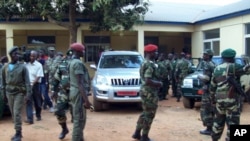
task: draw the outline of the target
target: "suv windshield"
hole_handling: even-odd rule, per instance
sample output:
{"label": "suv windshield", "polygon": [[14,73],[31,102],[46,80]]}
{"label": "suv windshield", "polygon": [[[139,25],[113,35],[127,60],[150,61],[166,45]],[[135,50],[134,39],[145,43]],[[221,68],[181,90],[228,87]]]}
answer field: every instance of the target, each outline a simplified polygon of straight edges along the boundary
{"label": "suv windshield", "polygon": [[103,55],[103,59],[102,57],[99,65],[99,68],[139,68],[141,64],[143,61],[143,60],[142,56],[138,55],[105,55],[104,57]]}

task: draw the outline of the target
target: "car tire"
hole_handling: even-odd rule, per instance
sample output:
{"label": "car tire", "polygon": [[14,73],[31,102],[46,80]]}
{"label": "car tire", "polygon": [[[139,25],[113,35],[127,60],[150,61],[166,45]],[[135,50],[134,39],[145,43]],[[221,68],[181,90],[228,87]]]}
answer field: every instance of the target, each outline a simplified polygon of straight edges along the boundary
{"label": "car tire", "polygon": [[97,101],[94,97],[93,100],[93,104],[95,111],[99,111],[103,110],[103,103],[99,101]]}
{"label": "car tire", "polygon": [[183,97],[183,104],[185,108],[193,109],[192,108],[194,107],[195,103],[195,101],[186,97]]}

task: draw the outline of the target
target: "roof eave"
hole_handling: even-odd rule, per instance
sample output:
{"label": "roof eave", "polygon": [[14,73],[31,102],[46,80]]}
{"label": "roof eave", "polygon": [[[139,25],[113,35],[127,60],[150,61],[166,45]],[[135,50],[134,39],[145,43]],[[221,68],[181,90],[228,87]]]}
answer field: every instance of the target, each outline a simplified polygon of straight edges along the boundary
{"label": "roof eave", "polygon": [[232,18],[244,15],[250,14],[250,9],[246,9],[246,10],[239,11],[232,13],[228,14],[215,17],[202,20],[194,22],[193,24],[204,24],[213,22],[226,19]]}

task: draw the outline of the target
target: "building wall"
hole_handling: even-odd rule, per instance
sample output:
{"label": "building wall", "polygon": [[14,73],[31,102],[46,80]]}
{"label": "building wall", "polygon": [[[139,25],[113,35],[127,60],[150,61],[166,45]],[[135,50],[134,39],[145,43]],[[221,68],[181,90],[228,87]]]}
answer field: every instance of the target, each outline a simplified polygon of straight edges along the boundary
{"label": "building wall", "polygon": [[250,23],[250,15],[244,15],[246,16],[241,16],[224,20],[214,22],[200,25],[195,25],[194,31],[192,34],[192,52],[193,56],[198,57],[200,57],[203,49],[203,31],[214,29],[220,29],[220,51],[222,52],[224,49],[229,48],[235,49],[237,51],[237,55],[240,55],[245,54],[245,46],[244,42],[245,42],[244,38],[245,30],[245,25],[246,23]]}

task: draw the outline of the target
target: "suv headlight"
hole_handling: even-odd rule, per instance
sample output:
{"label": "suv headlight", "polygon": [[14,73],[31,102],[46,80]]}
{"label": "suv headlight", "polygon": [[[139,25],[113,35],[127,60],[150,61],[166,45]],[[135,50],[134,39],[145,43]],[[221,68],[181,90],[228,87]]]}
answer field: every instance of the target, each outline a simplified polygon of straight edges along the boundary
{"label": "suv headlight", "polygon": [[96,81],[97,85],[108,85],[108,82],[106,77],[102,75],[97,75],[96,77]]}
{"label": "suv headlight", "polygon": [[188,88],[193,88],[193,79],[184,79],[183,82],[183,87]]}

